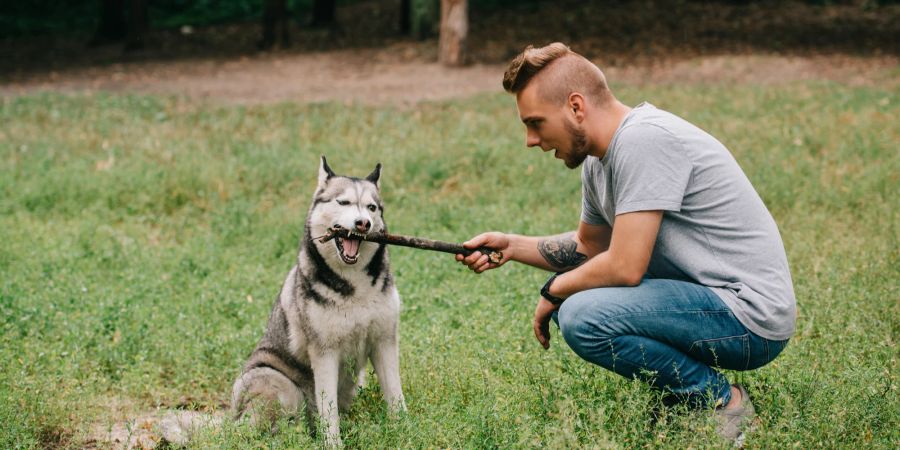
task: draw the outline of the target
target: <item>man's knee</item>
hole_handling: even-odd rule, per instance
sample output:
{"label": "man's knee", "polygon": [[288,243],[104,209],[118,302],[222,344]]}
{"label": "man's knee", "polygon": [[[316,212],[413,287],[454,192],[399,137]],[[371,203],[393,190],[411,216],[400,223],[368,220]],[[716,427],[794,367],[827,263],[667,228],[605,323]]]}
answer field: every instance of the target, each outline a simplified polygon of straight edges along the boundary
{"label": "man's knee", "polygon": [[578,344],[587,338],[595,339],[603,337],[604,332],[597,322],[598,310],[598,303],[594,297],[581,292],[570,296],[560,307],[558,314],[558,324],[565,340],[574,350]]}
{"label": "man's knee", "polygon": [[564,337],[571,347],[571,342],[589,340],[594,342],[608,340],[626,334],[630,326],[629,316],[632,311],[628,306],[634,303],[632,288],[598,288],[577,293],[569,297],[561,306],[558,312],[557,322]]}

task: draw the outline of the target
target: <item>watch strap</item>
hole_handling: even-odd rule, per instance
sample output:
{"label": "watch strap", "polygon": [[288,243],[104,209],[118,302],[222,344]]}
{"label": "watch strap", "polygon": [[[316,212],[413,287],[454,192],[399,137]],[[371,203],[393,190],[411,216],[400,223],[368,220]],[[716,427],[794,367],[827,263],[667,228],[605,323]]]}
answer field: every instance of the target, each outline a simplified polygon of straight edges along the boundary
{"label": "watch strap", "polygon": [[562,304],[566,300],[563,298],[557,297],[549,293],[549,290],[552,284],[555,280],[561,273],[556,273],[549,278],[542,287],[540,291],[541,296],[547,300],[554,305],[558,305]]}

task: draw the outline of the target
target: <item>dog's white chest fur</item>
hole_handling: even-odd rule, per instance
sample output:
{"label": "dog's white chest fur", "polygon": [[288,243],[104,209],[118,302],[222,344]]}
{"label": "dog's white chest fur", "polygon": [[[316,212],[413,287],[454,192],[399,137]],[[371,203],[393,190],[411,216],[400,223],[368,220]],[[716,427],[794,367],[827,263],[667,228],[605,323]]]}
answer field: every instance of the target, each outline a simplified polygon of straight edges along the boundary
{"label": "dog's white chest fur", "polygon": [[[399,319],[400,301],[397,289],[390,285],[386,290],[380,283],[375,286],[371,286],[371,279],[354,280],[355,276],[346,278],[353,283],[355,291],[353,297],[348,299],[331,292],[323,294],[328,303],[304,302],[302,313],[287,318],[291,326],[291,350],[302,362],[309,362],[310,357],[308,352],[320,350],[339,351],[347,356],[364,357],[373,342],[390,337],[395,337]],[[296,265],[286,279],[280,300],[286,311],[296,310],[295,300],[291,294],[291,287],[295,282],[297,268]]]}

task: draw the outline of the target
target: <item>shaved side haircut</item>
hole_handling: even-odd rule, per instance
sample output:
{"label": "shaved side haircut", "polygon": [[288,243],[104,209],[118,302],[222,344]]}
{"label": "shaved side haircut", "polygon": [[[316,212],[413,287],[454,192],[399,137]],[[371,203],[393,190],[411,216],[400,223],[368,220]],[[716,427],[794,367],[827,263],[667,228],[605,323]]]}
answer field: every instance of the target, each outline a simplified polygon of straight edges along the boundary
{"label": "shaved side haircut", "polygon": [[564,44],[557,42],[538,48],[529,46],[512,60],[504,74],[503,83],[504,90],[512,94],[518,94],[534,79],[539,79],[538,92],[541,98],[554,104],[562,105],[567,101],[570,94],[574,92],[580,93],[596,105],[603,105],[614,97],[608,87],[605,76],[597,66],[582,56],[572,51]]}

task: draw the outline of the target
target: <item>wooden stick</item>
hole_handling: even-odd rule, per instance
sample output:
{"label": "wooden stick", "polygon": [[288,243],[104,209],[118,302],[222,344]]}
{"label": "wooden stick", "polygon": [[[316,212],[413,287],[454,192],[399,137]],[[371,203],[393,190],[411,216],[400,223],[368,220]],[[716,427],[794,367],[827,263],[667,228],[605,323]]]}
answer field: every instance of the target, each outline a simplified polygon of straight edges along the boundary
{"label": "wooden stick", "polygon": [[423,238],[398,235],[386,233],[374,233],[363,234],[351,231],[347,229],[329,229],[327,234],[317,239],[323,243],[337,237],[344,239],[356,239],[378,243],[396,245],[413,248],[443,252],[468,256],[477,251],[488,256],[489,261],[495,264],[499,264],[502,260],[502,252],[485,247],[481,247],[477,249],[468,249],[460,244]]}

